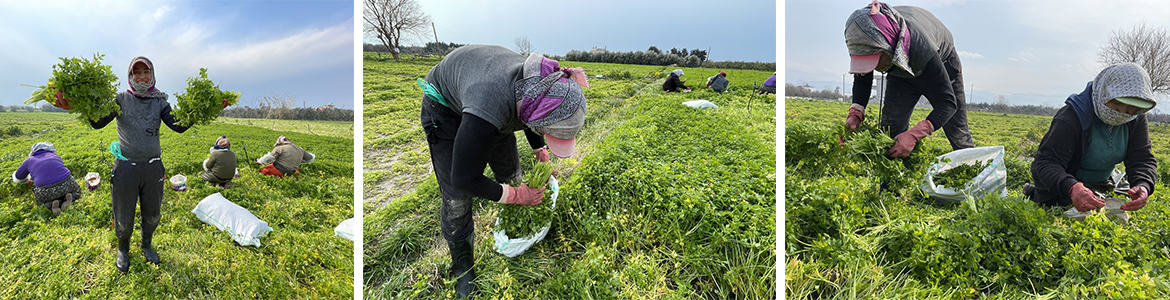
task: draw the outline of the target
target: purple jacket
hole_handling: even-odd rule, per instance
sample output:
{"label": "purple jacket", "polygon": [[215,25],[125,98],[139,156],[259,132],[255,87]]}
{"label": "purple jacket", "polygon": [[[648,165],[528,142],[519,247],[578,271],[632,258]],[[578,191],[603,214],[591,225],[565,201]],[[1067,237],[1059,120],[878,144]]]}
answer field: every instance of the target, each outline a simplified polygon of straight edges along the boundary
{"label": "purple jacket", "polygon": [[70,172],[64,165],[62,160],[55,152],[44,150],[39,150],[29,157],[21,164],[13,175],[17,179],[22,179],[31,174],[35,185],[38,186],[47,186],[59,183],[69,178]]}
{"label": "purple jacket", "polygon": [[770,86],[775,87],[776,85],[776,74],[774,74],[768,78],[763,84],[765,86]]}

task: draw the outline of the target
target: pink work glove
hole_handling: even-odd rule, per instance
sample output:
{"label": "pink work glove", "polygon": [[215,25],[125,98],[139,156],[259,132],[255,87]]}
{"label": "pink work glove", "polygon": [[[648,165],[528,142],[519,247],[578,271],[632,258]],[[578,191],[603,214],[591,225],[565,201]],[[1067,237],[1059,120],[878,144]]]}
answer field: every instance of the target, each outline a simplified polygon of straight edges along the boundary
{"label": "pink work glove", "polygon": [[1143,186],[1136,186],[1128,190],[1128,195],[1132,200],[1126,203],[1120,207],[1122,210],[1133,211],[1143,208],[1146,205],[1148,197],[1148,193],[1147,189]]}
{"label": "pink work glove", "polygon": [[54,104],[56,107],[68,110],[71,108],[70,104],[70,100],[64,98],[63,96],[63,92],[59,91],[54,95],[56,96],[57,100]]}
{"label": "pink work glove", "polygon": [[226,107],[230,106],[230,101],[226,99],[222,99],[223,108],[228,108]]}
{"label": "pink work glove", "polygon": [[1103,200],[1097,198],[1094,193],[1084,186],[1083,183],[1078,182],[1070,188],[1069,193],[1070,197],[1075,208],[1080,212],[1084,212],[1103,207],[1105,206]]}
{"label": "pink work glove", "polygon": [[888,154],[892,157],[898,158],[901,157],[908,157],[910,153],[914,148],[917,142],[926,137],[931,135],[934,131],[933,126],[929,120],[923,120],[906,132],[901,133],[896,136],[894,145],[888,150]]}
{"label": "pink work glove", "polygon": [[846,122],[847,127],[851,130],[855,130],[864,120],[864,107],[859,104],[853,103],[849,109]]}
{"label": "pink work glove", "polygon": [[545,187],[537,188],[531,188],[524,183],[517,187],[509,186],[505,184],[501,184],[503,191],[500,203],[509,204],[516,204],[528,206],[532,206],[542,203]]}
{"label": "pink work glove", "polygon": [[542,148],[533,149],[533,155],[534,153],[536,159],[541,162],[550,162],[550,158],[549,153],[547,147],[540,147]]}

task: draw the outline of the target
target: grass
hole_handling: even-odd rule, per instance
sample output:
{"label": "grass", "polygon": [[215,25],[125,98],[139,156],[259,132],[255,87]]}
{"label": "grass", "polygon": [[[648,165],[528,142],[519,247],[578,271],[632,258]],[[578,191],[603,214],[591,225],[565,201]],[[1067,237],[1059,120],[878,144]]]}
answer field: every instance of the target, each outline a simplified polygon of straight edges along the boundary
{"label": "grass", "polygon": [[[562,182],[565,209],[559,205],[549,236],[521,256],[509,259],[492,251],[490,229],[496,213],[491,204],[476,200],[476,266],[480,299],[578,299],[601,298],[648,299],[733,298],[774,298],[774,227],[760,226],[743,232],[731,229],[753,220],[751,224],[774,224],[773,186],[775,139],[774,98],[752,97],[750,82],[733,81],[731,93],[718,94],[696,88],[694,93],[666,95],[660,92],[662,67],[564,62],[565,67],[583,66],[590,75],[618,70],[647,75],[621,80],[591,79],[592,89],[585,89],[589,105],[584,128],[577,138],[577,151],[572,158],[552,160]],[[365,84],[367,117],[365,147],[382,150],[374,155],[366,154],[366,180],[396,186],[402,190],[368,188],[366,193],[364,288],[365,299],[454,299],[448,248],[438,232],[439,191],[430,171],[416,173],[430,164],[417,118],[421,93],[412,83],[431,67],[422,61],[372,63],[367,54]],[[599,170],[616,163],[625,148],[646,151],[645,156],[628,151],[624,154],[652,165],[670,166],[672,171],[642,172],[623,184],[639,190],[638,182],[660,182],[661,193],[629,192],[630,200],[585,193],[616,188],[585,184],[587,177],[595,181],[606,176],[628,176]],[[636,138],[637,132],[677,121],[686,114],[696,118],[683,127],[688,138],[675,141],[677,149],[658,148],[668,143],[625,145],[647,141]],[[689,196],[693,207],[709,209],[708,224],[695,228],[670,227],[676,220],[654,203],[685,205]],[[683,107],[678,102],[708,98],[724,108],[703,112]],[[742,172],[722,172],[683,180],[690,164],[694,174],[740,163]],[[531,162],[522,134],[517,134],[522,162]],[[676,239],[688,231],[697,232],[690,244],[678,244]],[[583,220],[591,212],[611,215],[611,219]],[[685,184],[709,188],[710,195],[686,188]],[[743,71],[764,80],[771,72]],[[631,205],[628,211],[609,211],[627,202]],[[720,148],[711,145],[730,143],[745,148]],[[711,176],[729,176],[725,187]],[[699,219],[688,209],[678,217]],[[742,199],[745,203],[714,204],[731,199]],[[718,245],[711,238],[725,242],[708,250],[703,245]],[[590,235],[588,228],[606,228]],[[742,155],[740,159],[722,158],[726,155]],[[420,147],[422,155],[409,154]],[[739,180],[754,187],[746,190]],[[412,177],[403,183],[394,178]],[[695,157],[710,156],[705,162]]]}
{"label": "grass", "polygon": [[[116,239],[112,230],[109,179],[111,159],[103,148],[116,139],[115,124],[99,130],[69,125],[77,122],[66,114],[45,114],[67,116],[63,128],[34,137],[26,136],[0,140],[0,170],[13,171],[25,158],[30,145],[41,140],[52,142],[79,183],[86,172],[99,172],[104,182],[95,191],[83,190],[83,196],[58,217],[34,203],[30,186],[0,183],[0,194],[7,195],[0,205],[0,230],[4,236],[0,258],[0,298],[33,299],[91,298],[104,299],[158,299],[163,298],[226,299],[332,299],[353,297],[353,242],[334,236],[333,227],[353,215],[352,138],[313,135],[220,123],[196,127],[182,134],[163,129],[161,141],[166,175],[183,174],[189,178],[188,191],[179,193],[168,188],[164,194],[162,218],[153,242],[163,261],[159,267],[146,262],[137,246],[141,237],[136,227],[132,239],[130,272],[124,276],[113,268]],[[191,211],[202,198],[217,191],[276,229],[262,240],[263,247],[239,247],[227,234],[199,221]],[[278,135],[283,135],[318,156],[316,161],[302,166],[301,174],[283,179],[258,175],[256,163],[246,161],[242,145],[247,143],[252,160],[265,153]],[[232,189],[215,188],[197,178],[214,138],[222,134],[230,135],[240,163],[240,177],[234,180]]]}

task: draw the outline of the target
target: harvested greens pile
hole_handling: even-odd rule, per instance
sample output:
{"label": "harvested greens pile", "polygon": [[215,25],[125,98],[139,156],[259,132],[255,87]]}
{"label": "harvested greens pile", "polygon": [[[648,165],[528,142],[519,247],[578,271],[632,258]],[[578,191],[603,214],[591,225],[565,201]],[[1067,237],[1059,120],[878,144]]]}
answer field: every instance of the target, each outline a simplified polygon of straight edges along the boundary
{"label": "harvested greens pile", "polygon": [[44,100],[54,105],[58,105],[58,93],[69,102],[68,111],[72,113],[80,113],[79,120],[84,122],[95,121],[112,113],[120,113],[120,109],[114,99],[118,88],[117,77],[108,65],[102,65],[101,61],[104,55],[95,53],[93,60],[81,58],[59,58],[62,62],[53,66],[53,75],[45,86],[39,86],[24,103],[29,104]]}
{"label": "harvested greens pile", "polygon": [[178,108],[171,112],[179,120],[179,124],[184,126],[201,125],[206,124],[215,119],[224,108],[223,100],[227,100],[230,106],[236,104],[242,94],[232,91],[223,91],[207,77],[207,68],[201,68],[198,77],[187,78],[188,86],[183,93],[177,94]]}
{"label": "harvested greens pile", "polygon": [[[959,189],[966,186],[973,179],[985,168],[993,161],[990,159],[986,161],[976,161],[974,165],[968,164],[963,164],[947,170],[941,173],[934,175],[934,180],[936,184],[952,188],[953,189]],[[948,158],[943,158],[939,163],[945,163],[951,160]]]}
{"label": "harvested greens pile", "polygon": [[[553,191],[546,188],[542,203],[532,206],[527,206],[515,204],[497,204],[501,210],[498,215],[499,221],[498,228],[503,230],[511,238],[528,237],[536,233],[550,222],[553,214],[553,208],[549,196]],[[530,187],[538,188],[546,186],[553,169],[552,164],[547,162],[537,162],[525,173],[523,182]]]}

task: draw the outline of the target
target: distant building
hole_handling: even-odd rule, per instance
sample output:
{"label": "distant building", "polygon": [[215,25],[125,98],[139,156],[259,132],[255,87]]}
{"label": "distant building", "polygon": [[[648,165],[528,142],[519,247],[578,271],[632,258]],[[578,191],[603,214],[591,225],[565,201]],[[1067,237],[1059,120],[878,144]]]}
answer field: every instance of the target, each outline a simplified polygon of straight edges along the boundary
{"label": "distant building", "polygon": [[607,53],[608,51],[606,48],[606,47],[601,48],[593,47],[590,51],[590,53]]}

